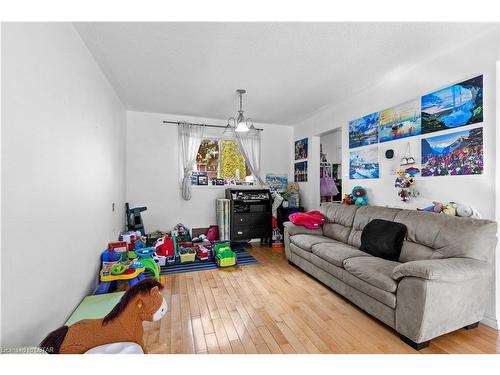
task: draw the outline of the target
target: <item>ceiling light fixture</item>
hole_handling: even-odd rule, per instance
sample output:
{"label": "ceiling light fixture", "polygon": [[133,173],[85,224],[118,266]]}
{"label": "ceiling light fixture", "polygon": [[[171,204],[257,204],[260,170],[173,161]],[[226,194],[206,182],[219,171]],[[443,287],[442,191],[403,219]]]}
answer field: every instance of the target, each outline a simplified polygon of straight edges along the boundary
{"label": "ceiling light fixture", "polygon": [[[228,124],[226,127],[226,131],[228,126],[230,126],[230,121],[232,120],[234,124],[234,131],[239,132],[247,132],[251,130],[253,131],[255,128],[253,125],[253,121],[250,117],[245,119],[243,112],[242,105],[242,98],[246,91],[245,89],[240,89],[236,90],[239,96],[240,106],[236,120],[233,116],[228,119]],[[249,122],[251,125],[249,128]]]}

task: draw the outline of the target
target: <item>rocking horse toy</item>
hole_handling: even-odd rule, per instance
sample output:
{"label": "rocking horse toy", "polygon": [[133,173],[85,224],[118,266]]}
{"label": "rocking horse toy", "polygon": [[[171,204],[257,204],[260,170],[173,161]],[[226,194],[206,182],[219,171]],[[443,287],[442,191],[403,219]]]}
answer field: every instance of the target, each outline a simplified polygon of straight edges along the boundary
{"label": "rocking horse toy", "polygon": [[111,312],[102,319],[87,319],[81,320],[70,326],[63,326],[49,333],[39,346],[50,354],[82,354],[93,348],[104,345],[122,342],[128,342],[137,343],[144,352],[143,331],[142,321],[158,321],[167,313],[167,304],[160,291],[163,287],[159,282],[149,277],[139,282],[128,290]]}

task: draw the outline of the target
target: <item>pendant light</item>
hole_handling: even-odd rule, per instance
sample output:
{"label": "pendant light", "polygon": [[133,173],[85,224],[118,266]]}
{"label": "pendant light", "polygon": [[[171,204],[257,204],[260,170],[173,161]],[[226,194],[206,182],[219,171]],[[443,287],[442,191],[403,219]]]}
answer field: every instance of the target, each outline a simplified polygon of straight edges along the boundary
{"label": "pendant light", "polygon": [[[253,126],[253,121],[249,118],[245,119],[242,108],[242,98],[246,91],[245,89],[239,89],[235,91],[239,94],[240,107],[238,111],[238,114],[235,121],[235,131],[238,132],[247,132],[251,130],[248,126],[249,121],[251,121]],[[228,122],[229,125],[229,120]]]}

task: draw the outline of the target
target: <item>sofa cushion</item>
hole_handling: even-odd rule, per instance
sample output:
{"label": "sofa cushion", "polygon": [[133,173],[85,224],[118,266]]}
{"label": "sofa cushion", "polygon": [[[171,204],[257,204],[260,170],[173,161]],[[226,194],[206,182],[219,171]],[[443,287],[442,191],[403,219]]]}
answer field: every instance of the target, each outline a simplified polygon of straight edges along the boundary
{"label": "sofa cushion", "polygon": [[351,246],[340,242],[337,241],[329,243],[323,243],[317,244],[312,246],[312,253],[321,258],[339,267],[343,267],[343,262],[347,259],[353,257],[366,256],[370,256],[370,255]]}
{"label": "sofa cushion", "polygon": [[397,282],[392,277],[393,271],[395,267],[401,264],[401,263],[380,258],[374,257],[357,257],[353,258],[349,258],[344,261],[344,268],[350,273],[360,279],[376,287],[389,292],[394,293],[397,288]]}
{"label": "sofa cushion", "polygon": [[[459,217],[412,210],[400,210],[396,216],[395,221],[405,224],[408,229],[406,240],[418,246],[403,246],[400,259],[402,261],[457,257],[468,258],[491,262],[496,244],[497,223],[491,221]],[[410,251],[419,249],[418,255]],[[424,251],[423,246],[425,246],[429,251]]]}
{"label": "sofa cushion", "polygon": [[374,219],[364,227],[361,237],[361,245],[360,250],[372,255],[378,257],[388,260],[397,261],[400,255],[402,246],[407,230],[405,225],[400,223],[379,219]]}
{"label": "sofa cushion", "polygon": [[327,221],[323,226],[323,233],[327,236],[339,241],[346,243],[350,234],[354,219],[355,214],[359,206],[331,203],[321,205],[321,211],[325,216]]}
{"label": "sofa cushion", "polygon": [[348,244],[355,247],[359,248],[361,245],[361,237],[362,231],[367,224],[374,219],[382,219],[386,220],[393,221],[400,210],[401,209],[388,208],[384,207],[372,206],[363,206],[357,210],[355,215],[352,229],[348,239]]}
{"label": "sofa cushion", "polygon": [[301,248],[310,252],[312,251],[312,246],[316,244],[328,242],[334,242],[334,240],[328,237],[317,235],[303,234],[295,235],[290,237],[290,242]]}

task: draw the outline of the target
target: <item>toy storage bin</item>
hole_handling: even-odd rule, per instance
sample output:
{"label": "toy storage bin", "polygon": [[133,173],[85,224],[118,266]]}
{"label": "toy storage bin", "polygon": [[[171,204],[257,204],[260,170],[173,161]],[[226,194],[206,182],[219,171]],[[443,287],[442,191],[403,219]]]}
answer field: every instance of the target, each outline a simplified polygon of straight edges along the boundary
{"label": "toy storage bin", "polygon": [[225,267],[234,266],[236,263],[236,256],[232,257],[226,257],[221,259],[220,257],[216,257],[216,262],[218,267]]}
{"label": "toy storage bin", "polygon": [[194,262],[195,260],[196,253],[187,253],[183,254],[180,254],[180,262],[183,263],[190,262]]}

